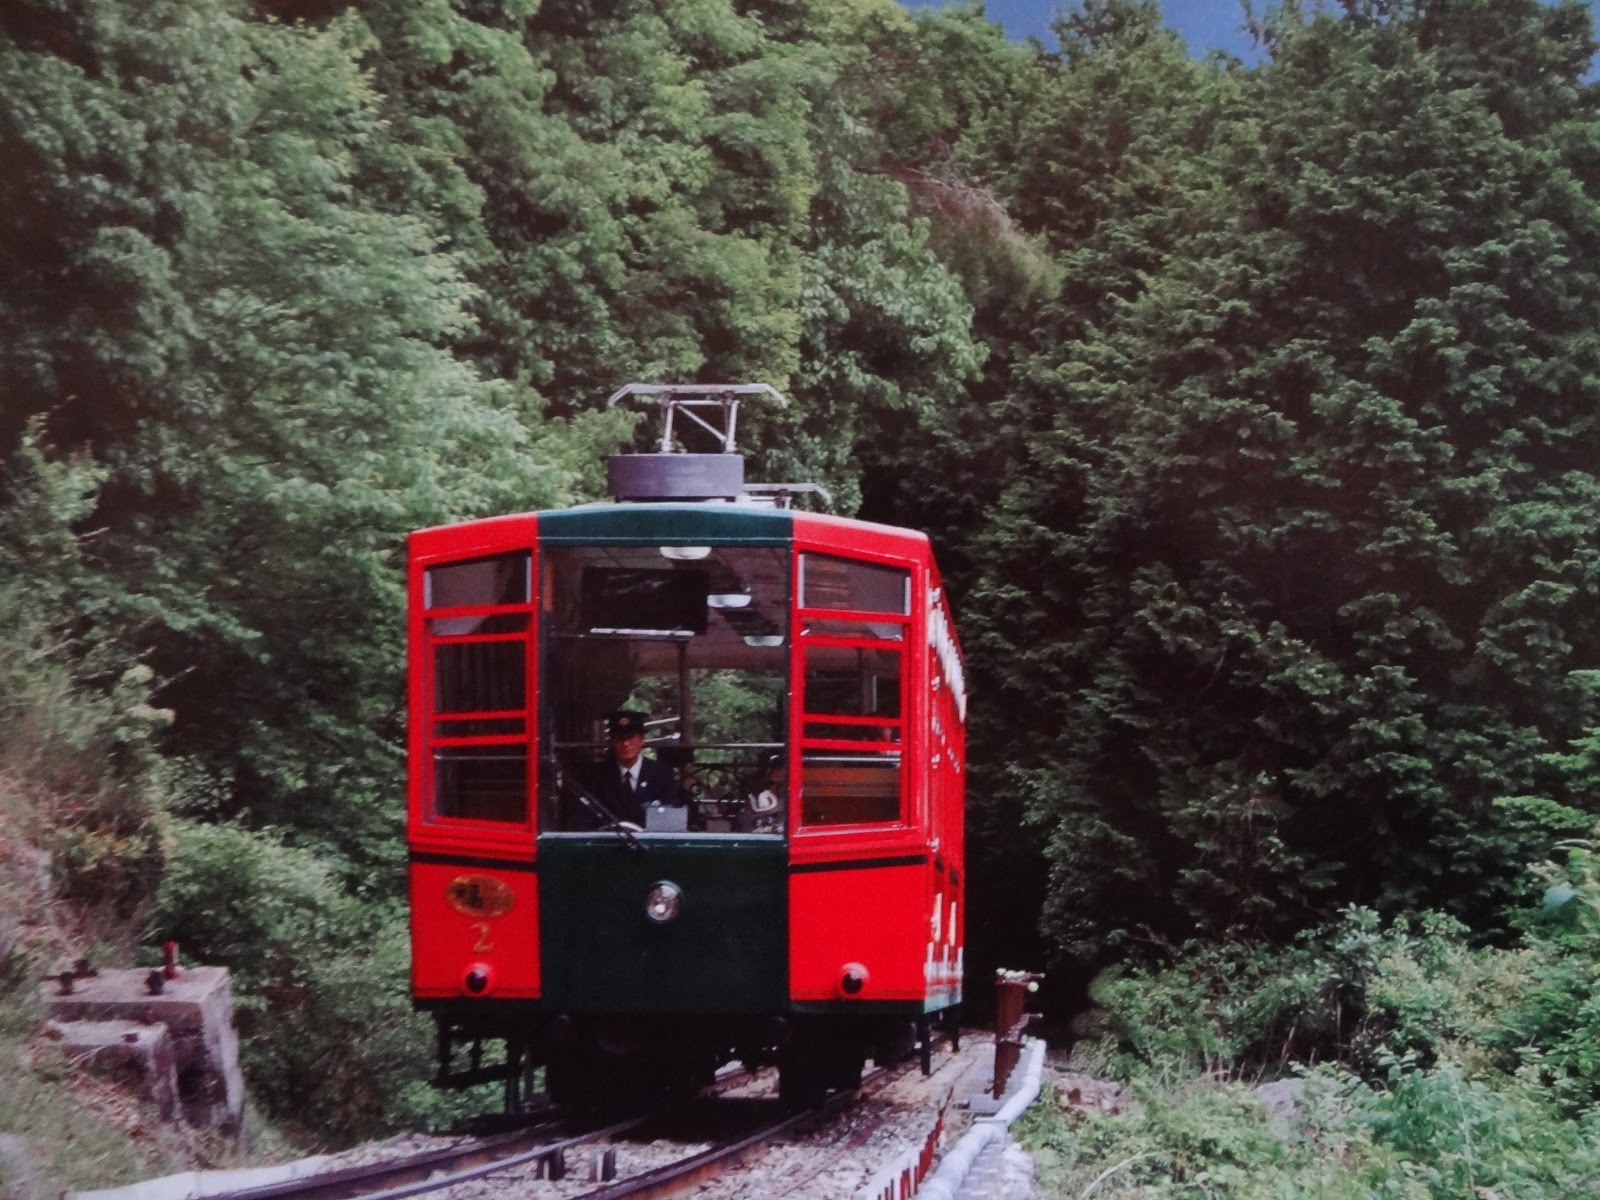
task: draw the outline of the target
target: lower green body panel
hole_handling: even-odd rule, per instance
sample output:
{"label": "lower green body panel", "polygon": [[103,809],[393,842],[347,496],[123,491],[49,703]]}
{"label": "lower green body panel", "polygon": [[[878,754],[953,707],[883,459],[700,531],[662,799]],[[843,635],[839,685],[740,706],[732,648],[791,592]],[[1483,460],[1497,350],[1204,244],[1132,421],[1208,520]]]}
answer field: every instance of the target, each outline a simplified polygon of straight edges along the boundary
{"label": "lower green body panel", "polygon": [[[705,838],[640,839],[644,849],[635,851],[614,834],[542,839],[539,848],[539,906],[544,1010],[577,1014],[624,1013],[782,1013],[787,1001],[787,848],[783,842]],[[646,896],[660,882],[672,882],[681,892],[681,908],[675,919],[659,925],[646,916]]]}

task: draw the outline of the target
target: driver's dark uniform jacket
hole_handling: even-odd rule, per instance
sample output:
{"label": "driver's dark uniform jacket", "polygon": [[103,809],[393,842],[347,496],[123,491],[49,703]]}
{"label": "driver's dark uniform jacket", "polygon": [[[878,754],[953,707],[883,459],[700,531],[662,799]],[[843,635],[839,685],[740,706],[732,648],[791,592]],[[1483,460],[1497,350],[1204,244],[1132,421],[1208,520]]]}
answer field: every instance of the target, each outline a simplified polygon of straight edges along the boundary
{"label": "driver's dark uniform jacket", "polygon": [[[612,756],[596,765],[583,782],[592,796],[617,819],[644,826],[646,807],[656,803],[669,806],[680,806],[686,803],[673,769],[656,760],[641,756],[638,762],[637,785],[631,789],[624,780],[620,764]],[[596,829],[602,825],[600,817],[580,804],[570,803],[563,824],[569,830]]]}

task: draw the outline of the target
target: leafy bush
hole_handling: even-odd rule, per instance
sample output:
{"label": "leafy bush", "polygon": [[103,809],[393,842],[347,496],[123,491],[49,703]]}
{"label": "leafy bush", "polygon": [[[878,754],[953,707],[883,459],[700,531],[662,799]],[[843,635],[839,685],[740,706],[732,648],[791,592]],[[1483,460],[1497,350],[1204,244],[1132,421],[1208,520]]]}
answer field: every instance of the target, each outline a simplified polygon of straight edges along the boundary
{"label": "leafy bush", "polygon": [[1595,1142],[1600,1123],[1592,1113],[1580,1122],[1565,1118],[1536,1079],[1490,1073],[1473,1079],[1455,1063],[1443,1063],[1431,1070],[1419,1070],[1411,1059],[1391,1061],[1384,1086],[1373,1089],[1354,1084],[1349,1094],[1359,1101],[1358,1117],[1369,1129],[1378,1152],[1363,1172],[1372,1197],[1420,1197],[1507,1196],[1525,1200],[1594,1195],[1600,1192],[1600,1146]]}
{"label": "leafy bush", "polygon": [[1292,1063],[1340,1062],[1369,1074],[1383,1061],[1405,1053],[1430,1062],[1450,1043],[1486,1037],[1500,1010],[1535,978],[1537,956],[1524,951],[1477,950],[1468,945],[1466,929],[1451,918],[1433,913],[1383,924],[1371,909],[1352,908],[1334,925],[1306,933],[1284,948],[1231,945],[1189,946],[1172,966],[1105,980],[1095,987],[1095,998],[1104,1008],[1102,1051],[1126,1074],[1136,1068],[1183,1062],[1226,1073],[1277,1073]]}
{"label": "leafy bush", "polygon": [[1037,1156],[1039,1180],[1050,1196],[1094,1196],[1102,1200],[1278,1200],[1315,1197],[1319,1200],[1459,1200],[1462,1196],[1542,1200],[1595,1195],[1600,1187],[1600,1124],[1592,1114],[1581,1121],[1566,1120],[1549,1102],[1535,1079],[1490,1073],[1475,1079],[1451,1062],[1426,1071],[1410,1058],[1390,1059],[1382,1081],[1371,1085],[1340,1069],[1326,1066],[1304,1074],[1296,1110],[1287,1128],[1273,1128],[1266,1109],[1244,1087],[1207,1076],[1181,1078],[1147,1071],[1138,1076],[1129,1112],[1118,1116],[1065,1114],[1047,1093],[1016,1127],[1016,1134]]}
{"label": "leafy bush", "polygon": [[1139,970],[1124,976],[1102,977],[1093,988],[1094,998],[1106,1010],[1106,1043],[1113,1054],[1116,1073],[1126,1076],[1137,1067],[1179,1063],[1211,1071],[1240,1062],[1315,1057],[1315,1046],[1337,1042],[1341,1023],[1326,967],[1306,945],[1280,951],[1252,953],[1232,946],[1191,946],[1172,967],[1159,972]]}
{"label": "leafy bush", "polygon": [[1538,964],[1528,984],[1507,1004],[1493,1043],[1502,1051],[1516,1055],[1530,1074],[1571,1115],[1580,1117],[1600,1101],[1600,949],[1600,841],[1592,839],[1563,842],[1564,861],[1542,863],[1535,871],[1548,883],[1540,922],[1531,924],[1525,938]]}
{"label": "leafy bush", "polygon": [[[1474,949],[1460,923],[1433,914],[1383,923],[1370,910],[1349,909],[1339,922],[1280,948],[1193,946],[1169,966],[1102,982],[1103,1032],[1088,1045],[1130,1081],[1135,1104],[1127,1119],[1088,1118],[1068,1137],[1065,1123],[1042,1116],[1030,1132],[1050,1177],[1068,1194],[1106,1197],[1301,1196],[1436,1200],[1467,1196],[1539,1200],[1600,1194],[1600,999],[1600,859],[1594,842],[1568,842],[1564,862],[1539,868],[1548,886],[1542,924],[1529,917],[1523,946]],[[1262,1141],[1266,1113],[1229,1080],[1285,1070],[1299,1073],[1303,1089],[1289,1128]]]}
{"label": "leafy bush", "polygon": [[258,984],[271,976],[284,956],[296,960],[322,947],[354,939],[361,923],[359,908],[337,885],[327,867],[312,854],[286,844],[274,830],[252,831],[237,825],[205,825],[179,820],[172,822],[173,851],[147,923],[153,937],[177,939],[185,952],[205,962],[228,965],[240,980]]}
{"label": "leafy bush", "polygon": [[310,851],[288,844],[277,832],[173,821],[174,849],[148,922],[152,935],[176,938],[187,956],[233,968],[242,1060],[254,1096],[272,1114],[337,1140],[366,1138],[405,1124],[415,1114],[408,1087],[430,1069],[433,1051],[426,1022],[411,1012],[406,978],[409,950],[403,913],[393,906],[370,905],[346,892],[327,863]]}
{"label": "leafy bush", "polygon": [[1208,1076],[1182,1078],[1147,1073],[1135,1084],[1130,1111],[1119,1116],[1064,1114],[1048,1093],[1031,1108],[1014,1132],[1036,1154],[1038,1179],[1050,1196],[1093,1196],[1103,1200],[1213,1200],[1283,1200],[1287,1197],[1316,1197],[1326,1200],[1365,1197],[1356,1169],[1375,1155],[1367,1129],[1351,1120],[1342,1081],[1330,1072],[1308,1078],[1296,1131],[1286,1138],[1271,1127],[1266,1109],[1243,1087]]}

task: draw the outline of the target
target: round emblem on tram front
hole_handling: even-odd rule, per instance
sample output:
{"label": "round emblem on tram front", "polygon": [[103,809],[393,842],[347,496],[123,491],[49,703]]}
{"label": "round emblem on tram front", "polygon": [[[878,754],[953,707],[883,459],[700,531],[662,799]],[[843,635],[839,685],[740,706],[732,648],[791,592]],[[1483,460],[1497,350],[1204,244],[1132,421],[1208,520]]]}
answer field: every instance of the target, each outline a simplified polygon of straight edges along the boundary
{"label": "round emblem on tram front", "polygon": [[457,876],[447,887],[447,900],[452,909],[465,916],[479,918],[498,917],[510,911],[514,905],[515,893],[507,883],[492,876],[474,874]]}

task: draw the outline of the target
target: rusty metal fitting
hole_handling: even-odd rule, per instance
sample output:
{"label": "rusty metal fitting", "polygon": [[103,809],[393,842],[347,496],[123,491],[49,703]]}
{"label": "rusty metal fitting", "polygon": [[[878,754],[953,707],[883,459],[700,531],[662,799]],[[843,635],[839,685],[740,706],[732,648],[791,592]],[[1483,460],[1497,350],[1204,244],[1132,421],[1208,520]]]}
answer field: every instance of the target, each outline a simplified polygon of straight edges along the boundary
{"label": "rusty metal fitting", "polygon": [[997,1100],[1003,1097],[1011,1074],[1020,1059],[1025,1030],[1032,1017],[1023,1011],[1027,994],[1037,993],[1042,974],[1034,972],[999,969],[995,976],[996,997],[995,1002],[996,1020],[995,1063],[993,1095]]}

